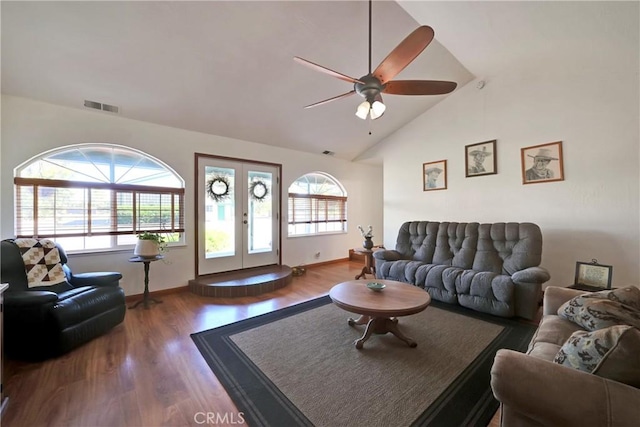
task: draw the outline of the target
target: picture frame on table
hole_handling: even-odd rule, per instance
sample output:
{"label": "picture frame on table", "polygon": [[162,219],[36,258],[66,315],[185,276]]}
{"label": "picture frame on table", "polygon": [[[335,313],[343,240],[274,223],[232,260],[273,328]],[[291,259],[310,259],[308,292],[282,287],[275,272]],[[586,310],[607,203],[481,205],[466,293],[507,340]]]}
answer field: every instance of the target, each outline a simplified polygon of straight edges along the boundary
{"label": "picture frame on table", "polygon": [[559,181],[564,181],[562,141],[554,142],[521,148],[521,158],[522,176],[523,184],[528,184]]}
{"label": "picture frame on table", "polygon": [[423,163],[423,191],[443,190],[447,188],[447,160],[440,160],[432,162]]}
{"label": "picture frame on table", "polygon": [[497,140],[492,140],[464,146],[465,147],[465,165],[466,177],[471,177],[497,174],[497,159],[496,144]]}
{"label": "picture frame on table", "polygon": [[611,289],[613,266],[600,264],[594,259],[590,262],[576,262],[576,266],[574,283],[573,287],[579,287],[591,290],[604,290]]}

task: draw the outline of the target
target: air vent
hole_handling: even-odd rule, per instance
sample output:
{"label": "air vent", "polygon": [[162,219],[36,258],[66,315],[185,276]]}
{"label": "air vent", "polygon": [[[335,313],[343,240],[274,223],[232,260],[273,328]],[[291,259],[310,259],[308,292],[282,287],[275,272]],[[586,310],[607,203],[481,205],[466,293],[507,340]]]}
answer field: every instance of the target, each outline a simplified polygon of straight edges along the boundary
{"label": "air vent", "polygon": [[102,104],[102,110],[114,113],[118,113],[119,109],[117,106],[114,106],[106,104]]}
{"label": "air vent", "polygon": [[86,100],[85,99],[84,104],[85,107],[113,113],[118,113],[119,109],[119,107],[107,104],[103,104],[98,102]]}
{"label": "air vent", "polygon": [[101,103],[85,100],[84,102],[84,106],[90,108],[101,110],[102,109],[102,105]]}
{"label": "air vent", "polygon": [[321,153],[325,155],[331,156],[335,155],[335,152],[327,150],[326,150]]}

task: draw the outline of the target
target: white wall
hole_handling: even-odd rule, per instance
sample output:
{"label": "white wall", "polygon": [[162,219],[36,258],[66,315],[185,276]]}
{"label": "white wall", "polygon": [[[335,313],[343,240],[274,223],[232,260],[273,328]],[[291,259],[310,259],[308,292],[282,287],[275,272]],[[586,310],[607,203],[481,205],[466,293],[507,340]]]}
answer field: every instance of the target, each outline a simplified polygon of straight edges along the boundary
{"label": "white wall", "polygon": [[[384,242],[386,247],[394,247],[398,228],[406,220],[502,222],[535,222],[542,228],[544,243],[542,265],[550,271],[551,279],[546,285],[568,286],[573,283],[576,261],[589,261],[595,257],[600,263],[613,265],[613,286],[640,285],[640,167],[638,46],[618,64],[601,61],[596,55],[583,62],[544,64],[533,70],[512,69],[488,79],[485,87],[479,90],[475,81],[470,83],[378,145],[362,158],[382,156],[384,160]],[[563,141],[565,181],[522,185],[520,148],[555,141]],[[465,178],[464,146],[497,138],[498,175]],[[448,159],[448,190],[422,192],[422,163]]]}
{"label": "white wall", "polygon": [[[345,234],[291,238],[286,238],[286,193],[284,197],[282,259],[284,264],[292,266],[348,257],[348,249],[360,245],[362,240],[356,226],[360,224],[371,224],[379,232],[382,227],[381,195],[382,179],[381,166],[364,165],[324,156],[271,147],[265,145],[125,119],[108,113],[62,107],[17,97],[3,95],[1,104],[2,124],[0,154],[1,164],[0,205],[0,238],[14,237],[13,212],[13,168],[45,150],[78,143],[101,142],[120,144],[141,150],[165,162],[186,180],[186,247],[170,248],[165,261],[153,263],[150,272],[150,291],[186,286],[189,279],[194,278],[194,158],[194,152],[282,164],[283,192],[298,177],[312,171],[322,171],[330,174],[341,182],[348,192],[349,233]],[[130,252],[116,252],[107,254],[70,256],[70,264],[75,272],[103,270],[120,271],[124,276],[121,284],[127,294],[140,294],[143,289],[143,270],[141,265],[129,263]],[[320,258],[313,256],[320,251]]]}

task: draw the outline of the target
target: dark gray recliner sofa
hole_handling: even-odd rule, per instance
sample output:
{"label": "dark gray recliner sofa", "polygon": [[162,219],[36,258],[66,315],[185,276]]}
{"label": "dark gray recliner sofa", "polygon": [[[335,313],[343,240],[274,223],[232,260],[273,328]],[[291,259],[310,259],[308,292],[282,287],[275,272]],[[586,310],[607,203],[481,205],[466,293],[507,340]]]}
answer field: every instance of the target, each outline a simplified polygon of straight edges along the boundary
{"label": "dark gray recliner sofa", "polygon": [[376,277],[409,283],[425,289],[433,299],[462,306],[501,317],[519,317],[531,319],[536,315],[541,297],[541,287],[550,277],[548,271],[540,267],[542,247],[542,236],[539,226],[531,223],[499,223],[489,224],[444,222],[415,221],[403,223],[399,231],[395,250],[381,250],[374,252]]}

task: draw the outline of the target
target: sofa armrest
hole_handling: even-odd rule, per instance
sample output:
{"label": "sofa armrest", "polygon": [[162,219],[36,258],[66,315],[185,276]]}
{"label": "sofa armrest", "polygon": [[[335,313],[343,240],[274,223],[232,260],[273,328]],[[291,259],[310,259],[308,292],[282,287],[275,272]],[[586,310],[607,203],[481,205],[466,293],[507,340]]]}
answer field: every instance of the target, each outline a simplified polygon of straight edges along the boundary
{"label": "sofa armrest", "polygon": [[72,274],[70,282],[74,287],[89,286],[93,285],[96,286],[117,286],[119,281],[122,277],[122,274],[117,272],[92,272],[88,273]]}
{"label": "sofa armrest", "polygon": [[558,309],[567,301],[576,296],[586,293],[585,291],[560,287],[549,286],[544,290],[543,305],[543,315],[552,314],[557,314]]}
{"label": "sofa armrest", "polygon": [[3,303],[7,306],[24,308],[32,306],[39,306],[50,302],[54,302],[58,300],[58,296],[56,293],[48,291],[12,291],[4,293],[3,298],[4,299]]}
{"label": "sofa armrest", "polygon": [[514,272],[511,277],[514,282],[519,283],[537,283],[541,284],[544,283],[550,279],[550,275],[546,269],[539,267],[531,267],[526,269]]}
{"label": "sofa armrest", "polygon": [[[610,426],[635,426],[640,418],[640,390],[624,384],[510,350],[497,351],[491,371],[491,385],[494,395],[503,405],[508,407],[509,415],[518,414],[541,425],[583,426],[587,425]],[[517,424],[516,420],[503,420],[504,425]]]}
{"label": "sofa armrest", "polygon": [[402,259],[402,254],[399,252],[395,250],[379,250],[372,253],[375,259],[386,261],[396,261]]}

